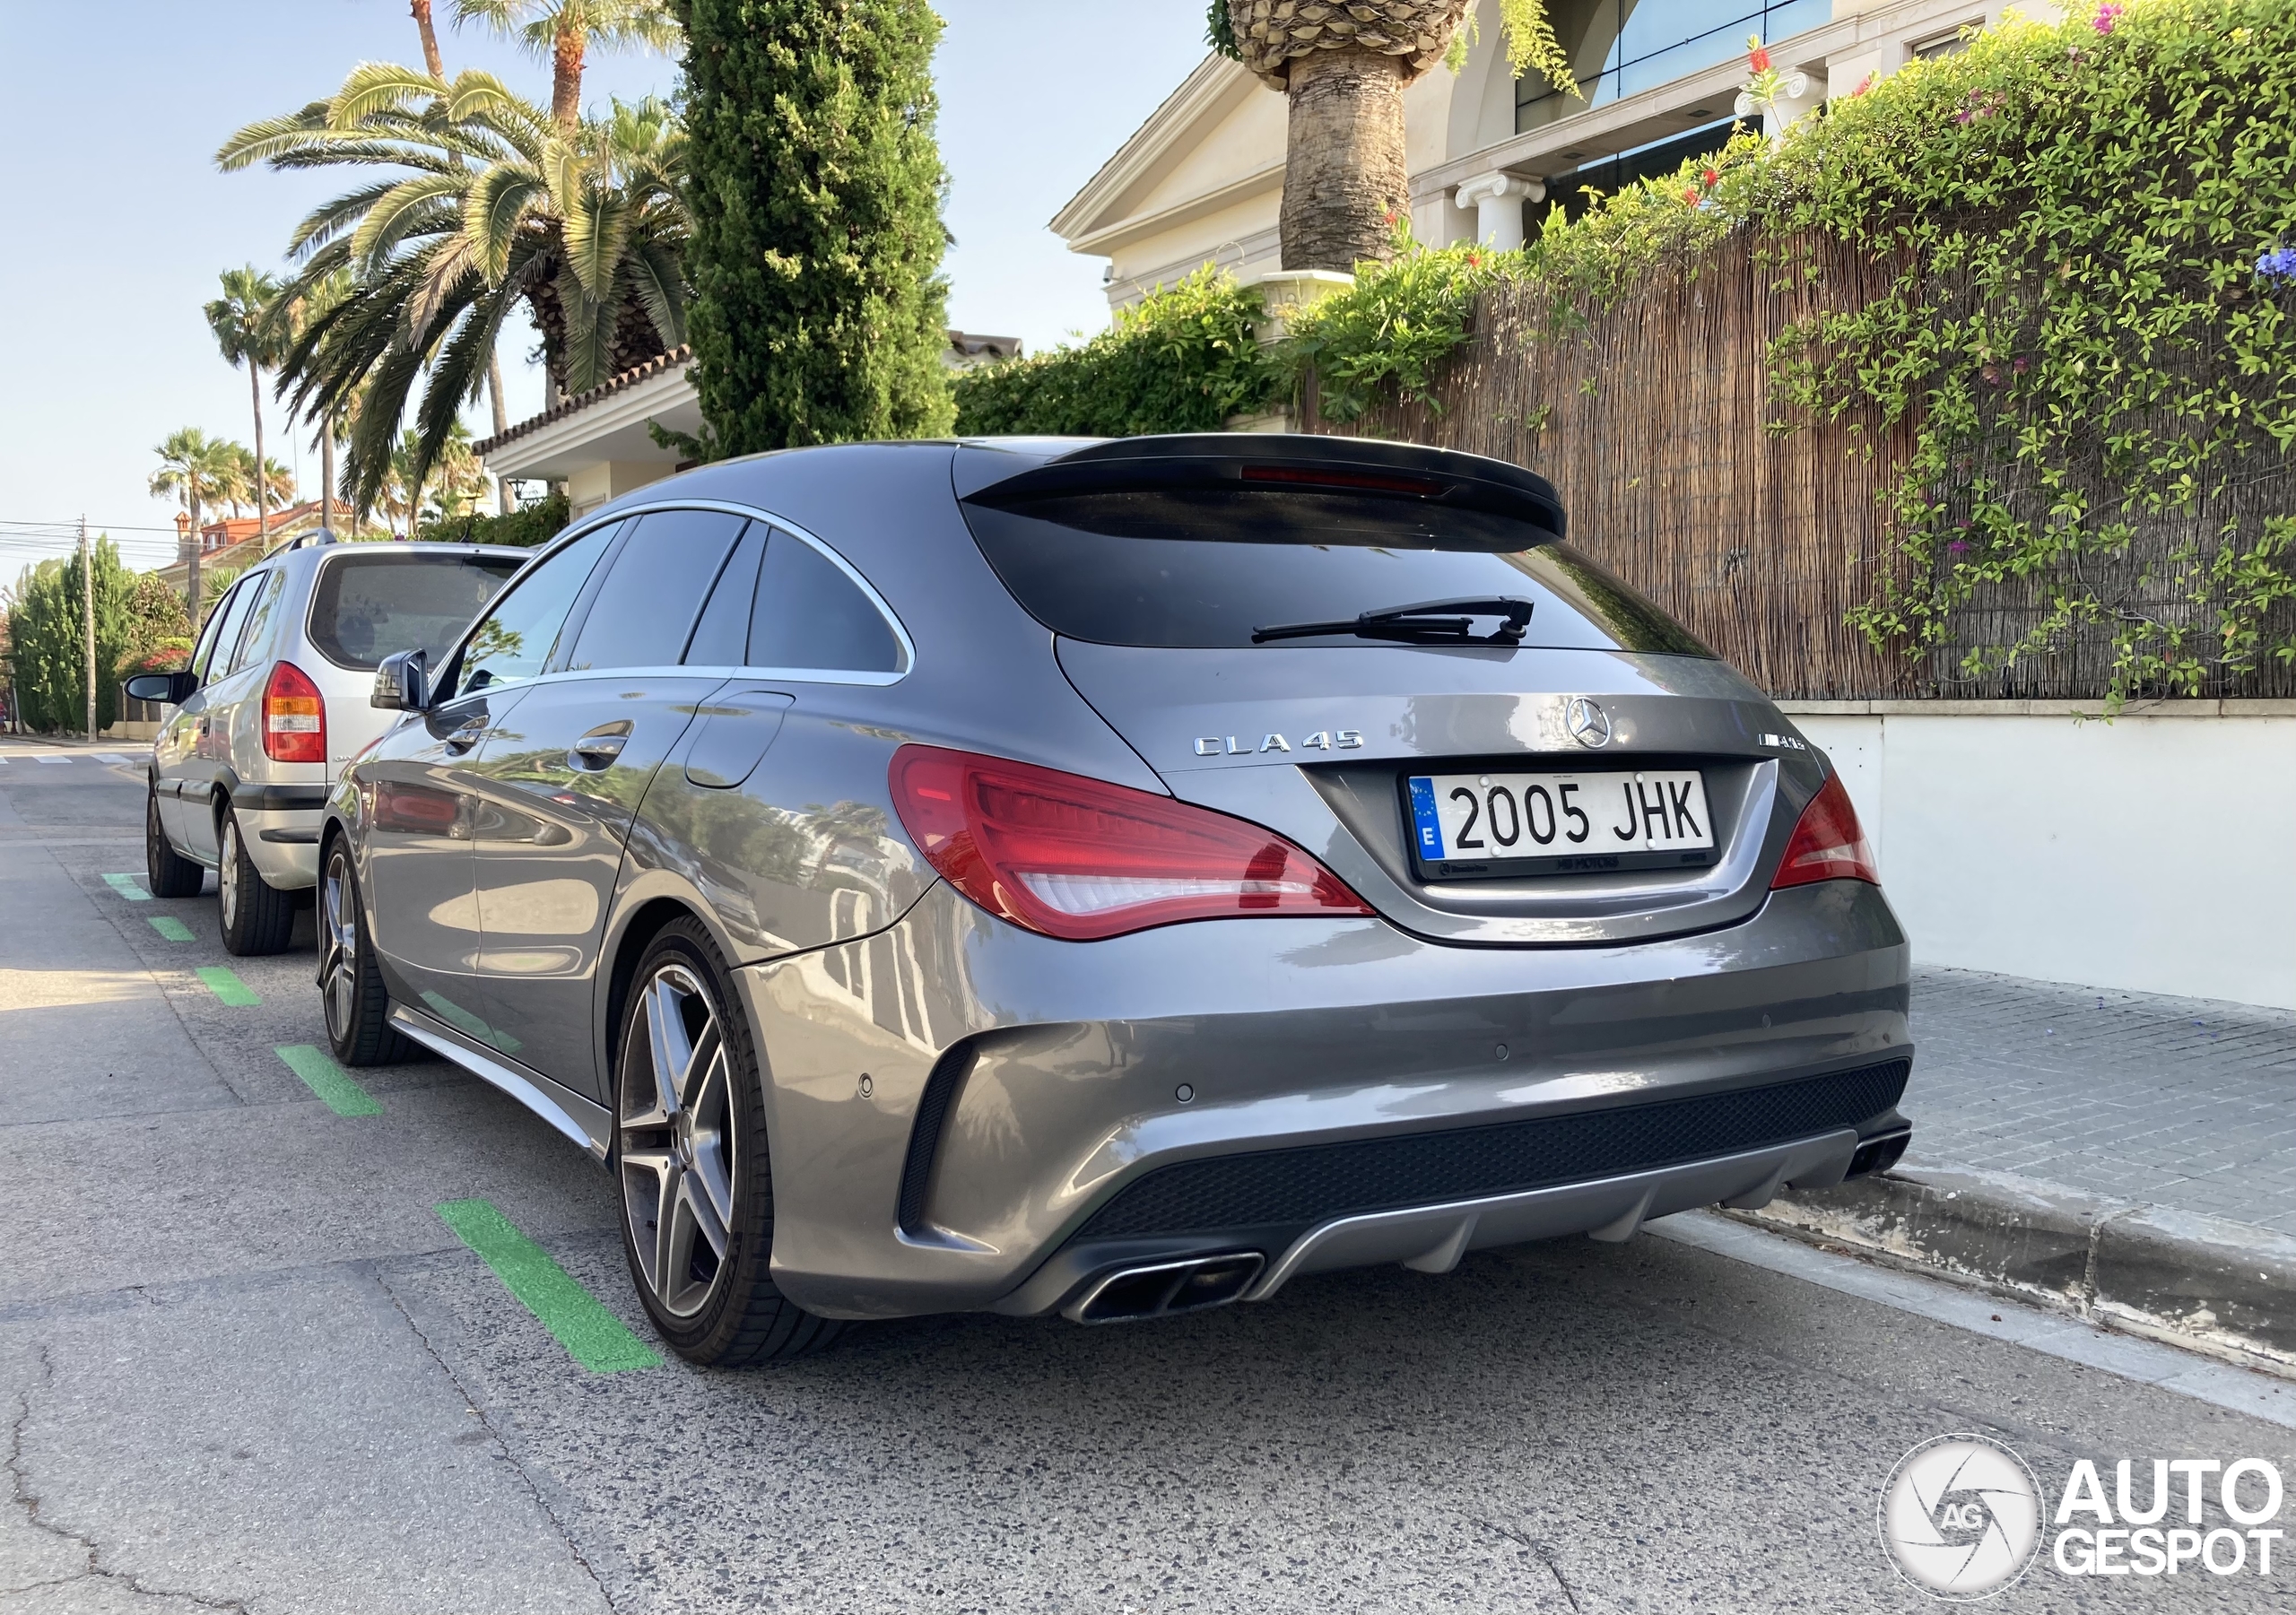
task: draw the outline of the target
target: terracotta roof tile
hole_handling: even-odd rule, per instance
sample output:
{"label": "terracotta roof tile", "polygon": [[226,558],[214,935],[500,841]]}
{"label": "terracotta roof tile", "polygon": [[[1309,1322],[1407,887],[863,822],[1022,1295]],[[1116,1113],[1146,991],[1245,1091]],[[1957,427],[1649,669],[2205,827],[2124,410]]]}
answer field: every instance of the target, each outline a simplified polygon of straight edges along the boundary
{"label": "terracotta roof tile", "polygon": [[639,382],[692,361],[691,346],[683,344],[580,393],[568,396],[544,412],[476,443],[473,450],[482,456]]}

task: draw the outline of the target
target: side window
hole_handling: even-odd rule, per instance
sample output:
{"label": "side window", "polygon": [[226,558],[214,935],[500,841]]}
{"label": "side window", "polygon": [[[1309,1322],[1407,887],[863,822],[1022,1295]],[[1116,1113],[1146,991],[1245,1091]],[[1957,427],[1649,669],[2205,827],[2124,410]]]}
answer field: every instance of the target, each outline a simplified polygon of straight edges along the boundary
{"label": "side window", "polygon": [[836,564],[804,541],[778,530],[770,535],[758,583],[749,638],[747,664],[754,667],[829,672],[893,673],[902,671],[902,650],[899,639],[875,604]]}
{"label": "side window", "polygon": [[230,601],[228,595],[211,605],[206,621],[196,646],[191,665],[197,684],[204,685],[218,638],[228,616]]}
{"label": "side window", "polygon": [[230,665],[230,656],[236,646],[261,585],[260,579],[248,579],[238,585],[219,612],[221,624],[203,683],[218,680],[225,676]]}
{"label": "side window", "polygon": [[277,569],[250,584],[250,590],[259,590],[245,627],[230,658],[228,672],[235,673],[260,658],[265,658],[278,625],[280,603],[286,579],[284,569]]}
{"label": "side window", "polygon": [[687,665],[733,666],[743,664],[759,569],[768,529],[753,521],[744,532],[710,595],[683,658]]}
{"label": "side window", "polygon": [[457,682],[463,694],[506,682],[532,678],[540,673],[586,581],[621,525],[610,522],[574,541],[524,574],[495,603],[467,641]]}
{"label": "side window", "polygon": [[643,515],[622,549],[579,629],[566,671],[676,665],[681,661],[704,601],[745,520],[724,512],[674,509]]}

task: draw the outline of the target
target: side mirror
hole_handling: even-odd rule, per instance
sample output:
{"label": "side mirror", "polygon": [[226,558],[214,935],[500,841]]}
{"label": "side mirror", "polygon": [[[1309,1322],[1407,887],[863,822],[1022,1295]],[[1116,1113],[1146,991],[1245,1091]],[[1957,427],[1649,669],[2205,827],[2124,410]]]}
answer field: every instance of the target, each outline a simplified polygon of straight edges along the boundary
{"label": "side mirror", "polygon": [[124,682],[124,691],[131,699],[169,705],[180,705],[197,687],[196,676],[187,669],[171,673],[144,673],[132,676]]}
{"label": "side mirror", "polygon": [[417,649],[391,654],[379,664],[370,699],[370,706],[379,709],[414,712],[425,711],[430,704],[426,650]]}

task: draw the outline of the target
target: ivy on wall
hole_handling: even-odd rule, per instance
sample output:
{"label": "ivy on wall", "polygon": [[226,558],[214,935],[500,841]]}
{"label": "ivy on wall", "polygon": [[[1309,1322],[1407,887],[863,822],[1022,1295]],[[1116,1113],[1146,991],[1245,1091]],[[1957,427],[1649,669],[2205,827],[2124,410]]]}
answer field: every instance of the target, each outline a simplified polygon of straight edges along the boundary
{"label": "ivy on wall", "polygon": [[1915,446],[1884,495],[1899,555],[1852,621],[1875,644],[1925,657],[1949,643],[1972,603],[2015,596],[2017,628],[1965,650],[1960,675],[1970,678],[2063,646],[2073,634],[2109,636],[2114,703],[2135,693],[2199,694],[2264,663],[2296,655],[2296,4],[2289,0],[2140,0],[2074,8],[2060,25],[2011,21],[1839,100],[1774,143],[1749,135],[1666,177],[1636,182],[1568,221],[1557,206],[1520,252],[1411,247],[1292,321],[1292,337],[1264,362],[1248,355],[1249,294],[1204,276],[1146,303],[1091,344],[965,383],[967,430],[1199,430],[1312,379],[1326,420],[1349,421],[1384,396],[1429,401],[1445,360],[1468,339],[1479,297],[1503,280],[1533,311],[1527,340],[1555,339],[1668,275],[1696,276],[1701,254],[1741,229],[1773,244],[1780,280],[1812,273],[1792,243],[1825,233],[1900,271],[1882,294],[1787,327],[1768,352],[1778,432],[1821,421],[1910,422]]}

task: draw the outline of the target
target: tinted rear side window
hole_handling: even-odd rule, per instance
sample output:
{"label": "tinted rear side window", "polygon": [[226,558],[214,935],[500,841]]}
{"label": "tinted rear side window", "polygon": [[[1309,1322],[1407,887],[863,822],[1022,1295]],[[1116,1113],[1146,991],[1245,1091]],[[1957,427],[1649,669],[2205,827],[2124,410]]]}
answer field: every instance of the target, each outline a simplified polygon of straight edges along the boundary
{"label": "tinted rear side window", "polygon": [[901,671],[902,651],[899,639],[874,603],[838,566],[804,542],[778,530],[770,535],[758,582],[748,648],[749,666],[832,672],[894,673]]}
{"label": "tinted rear side window", "polygon": [[643,515],[620,550],[581,627],[566,669],[570,671],[675,665],[681,661],[701,605],[745,521],[739,516],[709,510],[665,510]]}
{"label": "tinted rear side window", "polygon": [[[1256,627],[1352,619],[1361,613],[1444,599],[1526,598],[1535,606],[1524,645],[1709,656],[1713,653],[1639,595],[1540,528],[1486,513],[1450,513],[1398,500],[1302,492],[1193,491],[1185,498],[1135,493],[1064,498],[1006,510],[968,502],[962,508],[978,544],[1009,591],[1035,619],[1068,638],[1109,644],[1162,647],[1249,647]],[[1338,635],[1283,644],[1364,644]]]}
{"label": "tinted rear side window", "polygon": [[313,595],[308,630],[311,641],[328,660],[349,669],[372,669],[392,653],[419,648],[426,651],[434,665],[523,562],[507,558],[429,554],[395,554],[384,552],[332,557],[323,565]]}

